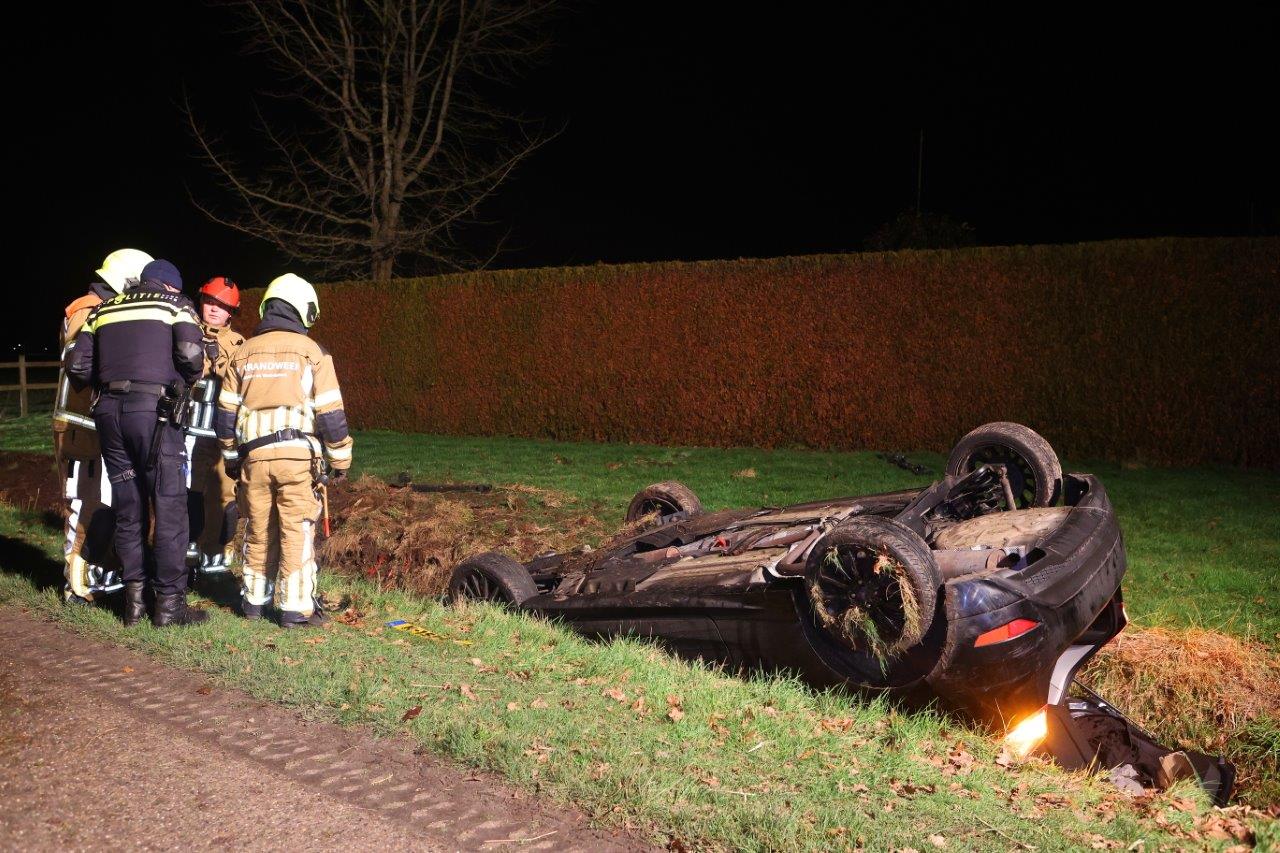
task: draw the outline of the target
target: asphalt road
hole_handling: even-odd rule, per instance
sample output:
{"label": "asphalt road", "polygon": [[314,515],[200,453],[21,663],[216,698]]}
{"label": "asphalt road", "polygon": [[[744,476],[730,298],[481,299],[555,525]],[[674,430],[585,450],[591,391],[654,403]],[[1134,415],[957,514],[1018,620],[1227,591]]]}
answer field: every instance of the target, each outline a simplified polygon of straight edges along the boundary
{"label": "asphalt road", "polygon": [[415,753],[416,744],[406,738],[378,739],[365,732],[304,720],[295,713],[210,684],[199,675],[169,668],[127,650],[97,643],[10,607],[0,607],[0,850],[177,849],[316,850],[633,850],[645,847],[631,837],[591,829],[582,814],[526,795],[494,777]]}

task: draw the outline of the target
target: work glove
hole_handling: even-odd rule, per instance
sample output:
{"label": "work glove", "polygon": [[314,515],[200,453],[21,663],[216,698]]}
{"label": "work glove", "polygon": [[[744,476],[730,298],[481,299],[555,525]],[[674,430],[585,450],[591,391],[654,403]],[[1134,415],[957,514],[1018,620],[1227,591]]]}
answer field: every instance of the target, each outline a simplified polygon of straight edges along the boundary
{"label": "work glove", "polygon": [[234,481],[239,481],[242,467],[242,460],[238,459],[232,460],[224,460],[224,466],[227,476]]}

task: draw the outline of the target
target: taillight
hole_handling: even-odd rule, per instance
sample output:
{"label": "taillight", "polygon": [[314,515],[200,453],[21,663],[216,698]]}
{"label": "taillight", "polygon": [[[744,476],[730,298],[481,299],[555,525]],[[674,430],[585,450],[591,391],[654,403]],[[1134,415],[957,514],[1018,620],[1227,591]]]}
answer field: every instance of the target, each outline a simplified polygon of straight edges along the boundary
{"label": "taillight", "polygon": [[1039,626],[1040,623],[1033,620],[1019,618],[982,634],[977,637],[974,643],[975,647],[980,647],[1003,642],[1018,637]]}

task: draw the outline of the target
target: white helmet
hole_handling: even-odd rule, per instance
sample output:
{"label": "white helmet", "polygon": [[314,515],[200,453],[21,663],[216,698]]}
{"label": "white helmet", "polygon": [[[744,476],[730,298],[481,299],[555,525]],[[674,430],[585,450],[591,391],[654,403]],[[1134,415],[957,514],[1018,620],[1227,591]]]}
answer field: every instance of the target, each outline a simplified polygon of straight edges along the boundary
{"label": "white helmet", "polygon": [[97,273],[116,293],[123,293],[129,280],[137,280],[140,276],[143,268],[154,259],[150,255],[140,250],[124,248],[112,252],[106,257]]}
{"label": "white helmet", "polygon": [[268,286],[259,305],[259,315],[263,315],[267,301],[271,299],[279,299],[294,307],[305,326],[309,329],[319,316],[319,301],[315,290],[311,284],[296,274],[287,273],[274,279]]}

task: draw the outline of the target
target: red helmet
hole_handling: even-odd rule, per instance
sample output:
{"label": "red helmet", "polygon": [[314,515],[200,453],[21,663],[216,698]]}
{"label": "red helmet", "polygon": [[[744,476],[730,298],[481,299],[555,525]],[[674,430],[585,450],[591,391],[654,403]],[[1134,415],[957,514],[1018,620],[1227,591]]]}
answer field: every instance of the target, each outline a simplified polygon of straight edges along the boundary
{"label": "red helmet", "polygon": [[229,278],[224,276],[217,276],[209,280],[200,288],[199,293],[201,301],[211,301],[233,314],[238,312],[240,304],[240,293],[237,284]]}

